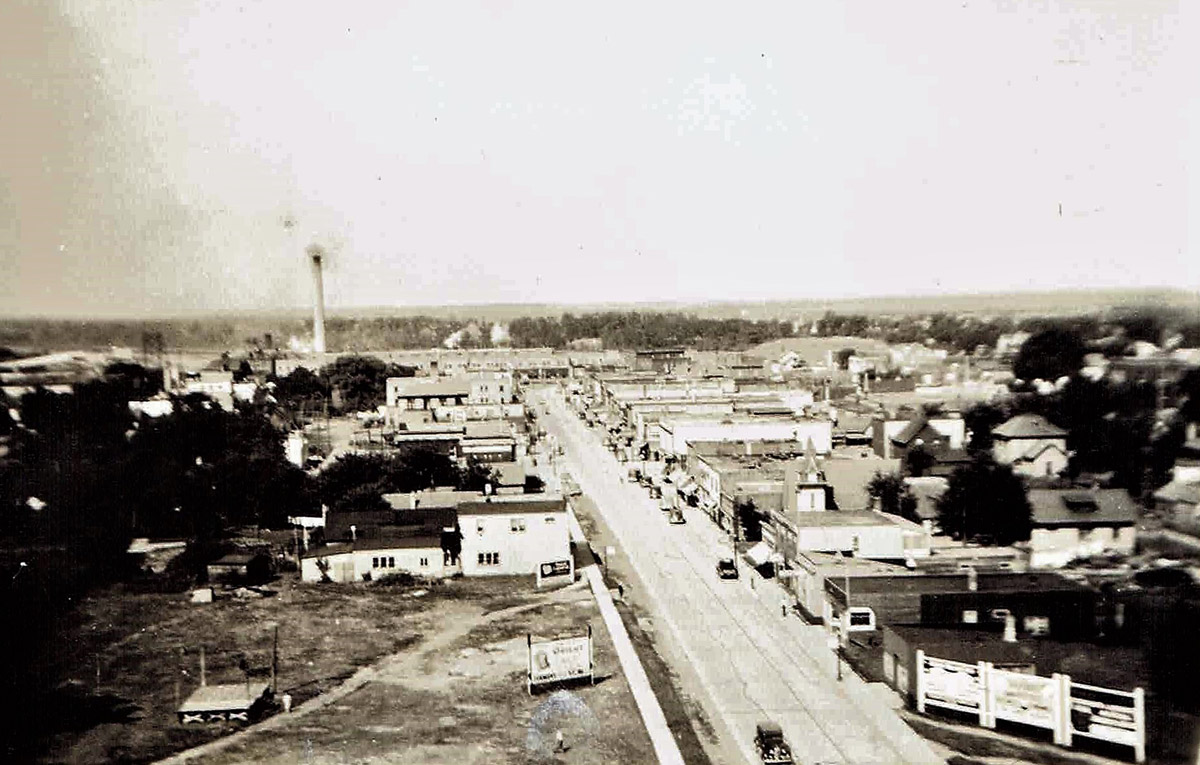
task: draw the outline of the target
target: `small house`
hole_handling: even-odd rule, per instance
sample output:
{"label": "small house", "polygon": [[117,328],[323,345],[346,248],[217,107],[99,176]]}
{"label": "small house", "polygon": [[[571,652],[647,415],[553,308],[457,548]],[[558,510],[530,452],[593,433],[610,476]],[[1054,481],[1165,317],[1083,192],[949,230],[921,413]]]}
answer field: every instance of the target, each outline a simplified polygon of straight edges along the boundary
{"label": "small house", "polygon": [[1054,476],[1061,474],[1067,467],[1069,456],[1067,449],[1067,432],[1037,414],[1021,414],[1010,419],[993,429],[993,457],[997,463],[1011,466],[1015,473],[1031,477]]}
{"label": "small house", "polygon": [[1030,566],[1034,568],[1061,567],[1075,559],[1104,554],[1133,554],[1136,542],[1137,507],[1126,491],[1119,489],[1080,490],[1075,489],[1030,489],[1029,500],[1032,510],[1032,530],[1029,544]]}

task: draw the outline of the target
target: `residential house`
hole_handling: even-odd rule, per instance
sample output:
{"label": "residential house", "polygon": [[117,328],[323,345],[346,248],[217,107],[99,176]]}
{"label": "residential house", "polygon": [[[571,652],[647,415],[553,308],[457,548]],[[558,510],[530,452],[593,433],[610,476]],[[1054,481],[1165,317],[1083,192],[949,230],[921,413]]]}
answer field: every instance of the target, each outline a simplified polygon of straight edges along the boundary
{"label": "residential house", "polygon": [[1057,476],[1066,470],[1069,458],[1067,447],[1067,431],[1054,425],[1040,414],[1022,414],[1013,417],[992,430],[994,442],[992,455],[997,463],[1011,466],[1014,472],[1028,477]]}
{"label": "residential house", "polygon": [[566,503],[562,497],[513,497],[510,502],[496,499],[459,504],[458,517],[462,535],[462,570],[468,576],[505,575],[533,575],[544,564],[572,561]]}
{"label": "residential house", "polygon": [[1050,568],[1063,566],[1075,559],[1104,554],[1132,554],[1135,548],[1138,513],[1136,505],[1126,491],[1118,489],[1080,490],[1076,489],[1030,489],[1029,500],[1032,507],[1032,534],[1029,542],[1030,566],[1034,568]]}
{"label": "residential house", "polygon": [[[932,418],[924,415],[917,415],[886,439],[886,443],[880,456],[902,460],[911,449],[920,447],[931,453],[943,452],[963,449],[965,440],[965,421],[958,417],[951,418],[945,417]],[[885,436],[889,428],[886,421],[876,421],[877,430],[882,422]]]}
{"label": "residential house", "polygon": [[918,445],[931,450],[935,448],[961,450],[966,446],[965,421],[959,416],[936,415],[932,416],[919,413],[907,418],[875,417],[872,435],[872,445],[877,455],[886,459],[902,459],[906,451]]}

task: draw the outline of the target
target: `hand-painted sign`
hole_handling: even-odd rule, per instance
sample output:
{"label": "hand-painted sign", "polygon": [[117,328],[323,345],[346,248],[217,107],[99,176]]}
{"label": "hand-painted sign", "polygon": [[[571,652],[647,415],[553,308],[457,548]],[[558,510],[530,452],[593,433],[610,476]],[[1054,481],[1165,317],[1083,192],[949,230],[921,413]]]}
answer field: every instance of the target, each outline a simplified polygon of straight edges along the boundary
{"label": "hand-painted sign", "polygon": [[922,674],[921,685],[925,703],[970,713],[978,713],[983,703],[983,685],[981,681],[978,665],[928,657],[924,657],[921,665],[918,669]]}
{"label": "hand-painted sign", "polygon": [[534,643],[529,639],[529,685],[531,686],[592,677],[592,654],[591,631],[589,626],[588,635]]}

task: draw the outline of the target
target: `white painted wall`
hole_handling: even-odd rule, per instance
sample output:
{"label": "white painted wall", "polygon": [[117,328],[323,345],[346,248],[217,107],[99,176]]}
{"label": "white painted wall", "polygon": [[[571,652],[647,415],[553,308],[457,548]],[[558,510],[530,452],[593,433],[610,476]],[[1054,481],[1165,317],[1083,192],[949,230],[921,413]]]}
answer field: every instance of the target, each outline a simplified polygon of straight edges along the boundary
{"label": "white painted wall", "polygon": [[[444,557],[440,546],[429,548],[399,548],[379,550],[360,550],[340,552],[323,558],[329,563],[328,575],[333,581],[344,583],[362,581],[364,573],[370,573],[373,579],[404,571],[415,575],[441,577],[457,573],[458,567],[443,566]],[[317,557],[304,557],[301,562],[302,582],[321,582],[322,578]],[[387,567],[378,565],[380,558],[394,558],[395,567]]]}
{"label": "white painted wall", "polygon": [[[508,575],[533,575],[541,563],[572,558],[566,511],[553,512],[471,515],[460,513],[459,520],[462,536],[462,569],[465,576]],[[499,553],[499,564],[487,563],[486,555]],[[485,562],[481,564],[479,557],[483,553]]]}

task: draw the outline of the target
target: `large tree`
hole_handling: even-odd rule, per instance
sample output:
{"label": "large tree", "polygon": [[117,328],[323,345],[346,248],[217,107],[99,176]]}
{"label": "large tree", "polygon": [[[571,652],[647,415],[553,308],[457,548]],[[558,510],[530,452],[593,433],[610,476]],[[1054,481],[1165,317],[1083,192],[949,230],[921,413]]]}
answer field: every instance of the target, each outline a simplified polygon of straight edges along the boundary
{"label": "large tree", "polygon": [[966,410],[963,415],[966,427],[970,434],[968,449],[975,451],[991,451],[993,444],[992,430],[1007,420],[1007,413],[1002,407],[991,403],[979,403]]}
{"label": "large tree", "polygon": [[1022,345],[1013,364],[1013,372],[1017,378],[1028,381],[1039,379],[1053,381],[1061,377],[1075,374],[1081,367],[1086,351],[1084,342],[1079,334],[1070,329],[1052,327],[1039,332],[1028,338]]}
{"label": "large tree", "polygon": [[867,493],[877,505],[879,510],[885,513],[896,515],[918,522],[920,520],[916,512],[918,501],[900,475],[895,473],[885,474],[877,471],[867,485]]}
{"label": "large tree", "polygon": [[340,357],[333,363],[323,368],[321,375],[329,389],[339,391],[342,399],[342,409],[349,412],[373,410],[385,403],[387,379],[391,377],[412,377],[415,373],[415,369],[385,362],[373,356],[348,355]]}
{"label": "large tree", "polygon": [[968,464],[958,469],[950,476],[948,489],[936,503],[941,530],[957,539],[1005,545],[1029,539],[1031,528],[1031,508],[1024,483],[1008,466],[999,465],[986,455],[979,454]]}

